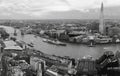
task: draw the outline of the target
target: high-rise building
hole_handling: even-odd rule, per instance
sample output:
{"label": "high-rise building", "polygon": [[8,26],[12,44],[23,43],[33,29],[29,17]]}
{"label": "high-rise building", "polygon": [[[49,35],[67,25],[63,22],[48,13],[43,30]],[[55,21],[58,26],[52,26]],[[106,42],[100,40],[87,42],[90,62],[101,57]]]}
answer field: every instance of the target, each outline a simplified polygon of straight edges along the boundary
{"label": "high-rise building", "polygon": [[44,63],[42,62],[38,62],[37,67],[38,67],[37,70],[37,76],[44,76]]}
{"label": "high-rise building", "polygon": [[102,34],[106,33],[103,31],[105,31],[104,18],[104,6],[102,1],[101,5],[100,14],[100,19],[99,28],[99,32]]}

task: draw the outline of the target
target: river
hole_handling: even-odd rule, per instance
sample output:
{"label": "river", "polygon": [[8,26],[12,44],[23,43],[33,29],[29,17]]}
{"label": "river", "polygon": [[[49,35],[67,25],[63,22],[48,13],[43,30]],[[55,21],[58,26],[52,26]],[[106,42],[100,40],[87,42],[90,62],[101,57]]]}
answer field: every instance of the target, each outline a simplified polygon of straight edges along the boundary
{"label": "river", "polygon": [[[20,32],[21,31],[17,30],[18,35],[16,37],[17,39],[22,40],[23,40],[28,43],[33,42],[35,46],[34,48],[48,54],[54,55],[52,54],[62,56],[68,56],[76,58],[80,58],[87,55],[91,55],[93,58],[97,58],[101,56],[104,52],[105,51],[113,51],[115,53],[119,48],[120,50],[120,44],[111,44],[97,45],[94,47],[89,47],[86,45],[79,44],[75,44],[67,43],[67,46],[59,46],[50,44],[43,42],[41,37],[34,37],[34,35],[28,35],[22,36],[21,37]],[[7,29],[11,32],[8,32],[12,34],[13,33],[13,29],[9,29],[11,28]]]}

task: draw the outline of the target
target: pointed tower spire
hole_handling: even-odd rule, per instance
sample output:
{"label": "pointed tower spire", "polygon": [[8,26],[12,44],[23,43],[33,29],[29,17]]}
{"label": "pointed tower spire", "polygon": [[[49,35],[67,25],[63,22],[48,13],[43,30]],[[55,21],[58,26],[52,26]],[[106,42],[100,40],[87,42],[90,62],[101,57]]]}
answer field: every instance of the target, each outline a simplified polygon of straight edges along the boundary
{"label": "pointed tower spire", "polygon": [[99,28],[99,32],[102,34],[104,34],[104,30],[105,32],[104,27],[104,6],[102,1],[101,5],[100,14],[100,21]]}
{"label": "pointed tower spire", "polygon": [[103,1],[101,4],[101,12],[105,11],[104,10]]}

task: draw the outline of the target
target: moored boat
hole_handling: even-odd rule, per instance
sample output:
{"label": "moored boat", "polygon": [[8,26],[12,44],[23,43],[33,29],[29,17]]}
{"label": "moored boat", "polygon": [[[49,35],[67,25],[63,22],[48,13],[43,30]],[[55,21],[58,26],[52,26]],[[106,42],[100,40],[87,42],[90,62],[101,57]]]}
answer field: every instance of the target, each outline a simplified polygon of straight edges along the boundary
{"label": "moored boat", "polygon": [[61,42],[57,40],[44,39],[43,38],[43,42],[47,42],[48,43],[57,45],[66,46],[66,44]]}
{"label": "moored boat", "polygon": [[52,40],[46,39],[41,40],[44,42],[50,43]]}
{"label": "moored boat", "polygon": [[107,43],[111,43],[112,42],[112,38],[106,36],[102,36],[97,38],[96,37],[95,42],[98,43],[102,44]]}
{"label": "moored boat", "polygon": [[91,43],[87,46],[92,47],[94,47],[94,45],[95,47],[94,42],[89,42]]}
{"label": "moored boat", "polygon": [[31,41],[31,43],[26,44],[31,47],[34,47],[34,45]]}
{"label": "moored boat", "polygon": [[93,47],[95,43],[94,39],[95,41],[95,36],[88,36],[89,42],[88,40],[89,47]]}

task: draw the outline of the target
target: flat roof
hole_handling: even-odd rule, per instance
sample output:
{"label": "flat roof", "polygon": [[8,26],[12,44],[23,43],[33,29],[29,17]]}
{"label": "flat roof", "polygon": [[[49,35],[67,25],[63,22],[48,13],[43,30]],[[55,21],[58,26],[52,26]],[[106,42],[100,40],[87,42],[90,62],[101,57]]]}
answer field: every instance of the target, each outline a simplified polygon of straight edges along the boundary
{"label": "flat roof", "polygon": [[7,41],[4,41],[4,43],[6,47],[11,46],[16,46],[17,44],[17,43],[11,40]]}
{"label": "flat roof", "polygon": [[24,50],[19,46],[7,46],[9,47],[5,47],[4,50],[22,50],[20,51]]}

